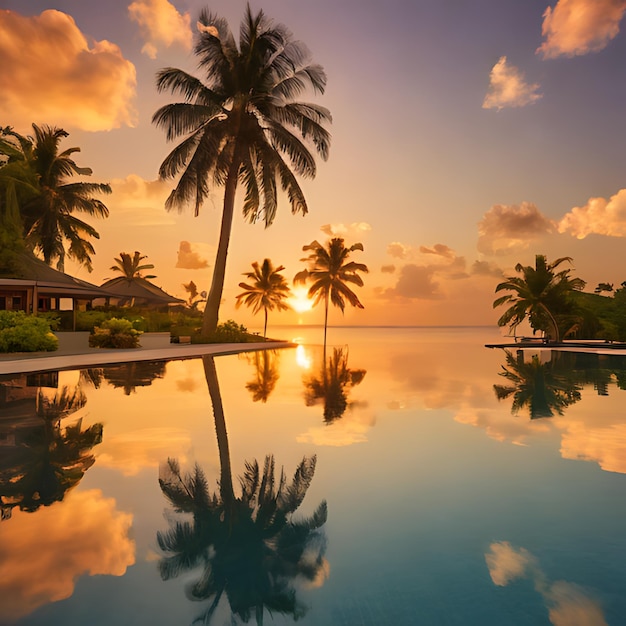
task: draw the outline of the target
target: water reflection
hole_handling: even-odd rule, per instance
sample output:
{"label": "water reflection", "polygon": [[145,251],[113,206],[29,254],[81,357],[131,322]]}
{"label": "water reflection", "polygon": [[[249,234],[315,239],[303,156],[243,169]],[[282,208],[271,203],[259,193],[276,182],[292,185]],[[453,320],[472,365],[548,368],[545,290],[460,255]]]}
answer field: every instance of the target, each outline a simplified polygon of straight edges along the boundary
{"label": "water reflection", "polygon": [[508,399],[511,395],[513,400],[511,409],[513,414],[517,414],[523,409],[527,409],[531,419],[551,417],[556,413],[562,416],[564,409],[581,399],[581,387],[573,371],[563,362],[562,355],[555,353],[552,359],[546,362],[541,361],[539,355],[533,354],[529,360],[525,360],[523,352],[519,351],[515,356],[511,351],[506,351],[506,365],[503,365],[500,375],[509,381],[510,385],[494,385],[494,390],[499,400]]}
{"label": "water reflection", "polygon": [[0,459],[0,506],[3,520],[10,518],[14,507],[30,512],[63,499],[67,491],[76,486],[96,460],[90,450],[102,441],[103,424],[97,423],[83,429],[82,418],[64,426],[61,422],[85,406],[86,398],[80,386],[63,386],[51,395],[40,387],[32,384],[42,383],[41,379],[19,376],[4,379],[0,384],[2,391],[2,420],[0,424],[0,437],[2,448]]}
{"label": "water reflection", "polygon": [[160,379],[164,377],[166,368],[166,362],[162,361],[141,361],[139,362],[133,362],[99,368],[91,368],[82,372],[83,379],[89,381],[95,388],[99,388],[105,379],[113,388],[122,388],[126,396],[136,392],[136,387],[141,387],[150,386],[155,379]]}
{"label": "water reflection", "polygon": [[273,391],[279,378],[279,354],[277,350],[262,350],[249,353],[244,353],[248,361],[252,363],[255,369],[255,377],[250,381],[246,383],[246,389],[251,393],[253,402],[259,402],[266,403],[269,397]]}
{"label": "water reflection", "polygon": [[305,402],[307,406],[323,403],[323,414],[325,422],[330,423],[342,417],[349,405],[348,395],[351,388],[361,383],[366,373],[364,369],[349,369],[348,364],[348,348],[334,348],[332,356],[324,360],[320,371],[316,374],[312,374],[304,376],[305,396]]}
{"label": "water reflection", "polygon": [[212,402],[220,462],[220,476],[217,490],[212,492],[203,470],[197,465],[191,473],[182,473],[177,460],[170,459],[161,469],[159,483],[164,494],[178,515],[170,517],[170,529],[156,533],[158,544],[165,555],[158,564],[162,579],[167,580],[199,569],[197,579],[186,586],[189,599],[211,601],[205,611],[195,620],[209,623],[217,611],[221,598],[225,593],[231,613],[247,623],[254,616],[257,624],[262,624],[265,611],[287,615],[295,620],[305,615],[306,607],[298,600],[296,586],[298,580],[321,585],[328,571],[328,565],[324,557],[326,542],[322,528],[327,518],[327,501],[322,501],[310,517],[294,520],[292,516],[302,504],[315,472],[316,456],[304,457],[289,484],[282,469],[276,477],[274,455],[266,455],[262,471],[257,461],[246,462],[244,474],[239,477],[241,495],[235,496],[225,418],[214,359],[208,355],[202,359]]}
{"label": "water reflection", "polygon": [[534,555],[524,548],[516,548],[506,541],[499,541],[491,544],[485,558],[492,581],[495,585],[503,587],[518,579],[527,578],[531,580],[537,593],[541,596],[548,610],[550,623],[556,626],[584,625],[589,626],[608,626],[600,603],[588,591],[576,584],[563,580],[551,581],[541,567],[539,561]]}
{"label": "water reflection", "polygon": [[509,381],[508,385],[493,385],[497,400],[502,400],[512,397],[511,413],[516,414],[526,409],[531,419],[564,415],[565,409],[581,400],[581,392],[585,386],[592,386],[599,396],[608,396],[610,387],[613,383],[620,389],[624,389],[626,381],[626,360],[621,357],[592,354],[549,351],[527,355],[521,350],[514,354],[505,349],[505,362],[499,375]]}

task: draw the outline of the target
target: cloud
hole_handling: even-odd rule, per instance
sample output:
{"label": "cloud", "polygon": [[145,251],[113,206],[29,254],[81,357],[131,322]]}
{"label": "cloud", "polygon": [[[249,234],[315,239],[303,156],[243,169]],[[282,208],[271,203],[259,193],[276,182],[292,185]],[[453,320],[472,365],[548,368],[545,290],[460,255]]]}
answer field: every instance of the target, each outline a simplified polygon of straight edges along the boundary
{"label": "cloud", "polygon": [[56,10],[44,10],[39,16],[25,17],[8,10],[0,11],[0,105],[6,120],[18,129],[27,128],[32,122],[45,123],[51,120],[57,125],[66,128],[76,128],[88,131],[101,131],[135,124],[136,114],[133,104],[136,85],[136,73],[134,65],[124,58],[118,46],[106,40],[92,42],[91,46],[69,15]]}
{"label": "cloud", "polygon": [[514,580],[526,576],[528,567],[534,565],[535,560],[531,553],[523,548],[516,549],[508,542],[495,542],[490,546],[490,550],[485,556],[486,563],[493,582],[498,586],[505,586]]}
{"label": "cloud", "polygon": [[508,64],[506,56],[502,56],[492,69],[490,73],[490,84],[482,106],[486,109],[501,109],[507,107],[522,107],[533,103],[543,96],[537,92],[540,84],[530,84],[526,82],[523,73],[516,67]]}
{"label": "cloud", "polygon": [[164,209],[165,201],[170,192],[169,184],[158,180],[152,181],[147,181],[136,175],[132,174],[123,179],[115,179],[111,180],[112,195],[103,199],[111,211],[116,220],[123,220],[127,225],[138,226],[173,225],[176,221],[173,215]]}
{"label": "cloud", "polygon": [[208,262],[204,255],[207,251],[208,247],[206,244],[196,243],[191,243],[187,241],[181,241],[179,246],[178,259],[175,267],[183,269],[202,269],[208,267]]}
{"label": "cloud", "polygon": [[323,233],[330,237],[340,237],[353,236],[358,237],[372,230],[370,224],[363,222],[357,222],[347,225],[342,223],[332,224],[326,224],[321,226],[320,229]]}
{"label": "cloud", "polygon": [[582,207],[575,207],[558,222],[558,232],[563,233],[569,233],[579,239],[584,239],[587,235],[594,234],[616,237],[626,237],[626,189],[622,189],[608,200],[600,197],[592,198]]}
{"label": "cloud", "polygon": [[542,55],[544,59],[555,58],[561,56],[571,57],[599,51],[605,48],[612,39],[616,37],[619,32],[619,24],[626,10],[626,0],[558,0],[554,8],[548,7],[544,13],[543,18],[542,33],[545,39],[541,46],[537,49],[537,53]]}
{"label": "cloud", "polygon": [[492,262],[476,260],[472,265],[471,270],[471,274],[479,276],[491,276],[499,278],[503,276],[504,274],[502,269]]}
{"label": "cloud", "polygon": [[478,250],[482,253],[492,255],[504,254],[513,251],[527,248],[531,241],[542,235],[553,232],[555,228],[554,223],[543,215],[533,203],[524,202],[520,205],[494,205],[484,215],[479,224]]}
{"label": "cloud", "polygon": [[413,264],[406,264],[400,271],[400,276],[394,288],[385,290],[385,297],[400,297],[412,299],[433,299],[440,298],[439,285],[434,279],[435,268],[431,266],[420,266]]}
{"label": "cloud", "polygon": [[424,246],[420,246],[419,251],[425,254],[431,254],[451,259],[455,257],[455,254],[453,250],[447,246],[443,244],[436,244],[431,248],[429,248]]}
{"label": "cloud", "polygon": [[187,51],[191,50],[193,36],[190,24],[190,14],[186,13],[181,15],[173,5],[167,0],[136,0],[129,5],[128,10],[131,19],[139,25],[141,34],[145,41],[142,52],[152,59],[155,59],[160,48],[168,48],[175,44]]}
{"label": "cloud", "polygon": [[384,273],[388,273],[393,274],[396,270],[396,266],[392,264],[388,265],[385,265],[381,266],[381,272]]}
{"label": "cloud", "polygon": [[13,620],[30,613],[40,606],[70,597],[74,590],[75,581],[84,574],[122,576],[135,561],[135,544],[129,537],[132,521],[132,514],[117,511],[114,499],[104,497],[99,489],[85,491],[73,491],[63,501],[40,509],[36,514],[14,511],[12,522],[3,526],[0,536],[0,595],[4,599],[0,605],[0,621]]}
{"label": "cloud", "polygon": [[412,250],[412,248],[399,242],[393,242],[387,246],[387,254],[393,258],[404,259],[407,257]]}

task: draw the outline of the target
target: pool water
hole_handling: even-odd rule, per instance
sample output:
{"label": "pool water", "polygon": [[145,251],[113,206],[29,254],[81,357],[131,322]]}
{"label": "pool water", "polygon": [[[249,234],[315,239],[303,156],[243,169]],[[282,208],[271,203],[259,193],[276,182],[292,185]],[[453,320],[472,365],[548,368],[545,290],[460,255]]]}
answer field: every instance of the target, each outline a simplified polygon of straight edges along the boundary
{"label": "pool water", "polygon": [[500,339],[497,328],[331,328],[324,364],[321,328],[283,327],[272,334],[299,342],[298,348],[164,362],[132,363],[81,370],[0,377],[0,623],[27,625],[244,623],[334,625],[426,624],[431,625],[626,625],[626,359],[547,352],[512,353],[483,347]]}

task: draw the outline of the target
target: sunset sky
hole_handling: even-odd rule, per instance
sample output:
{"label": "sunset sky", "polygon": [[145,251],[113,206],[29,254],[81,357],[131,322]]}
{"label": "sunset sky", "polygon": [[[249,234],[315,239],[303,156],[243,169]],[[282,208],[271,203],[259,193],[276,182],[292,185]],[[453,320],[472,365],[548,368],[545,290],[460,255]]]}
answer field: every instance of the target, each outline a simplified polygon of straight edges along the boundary
{"label": "sunset sky", "polygon": [[[304,96],[329,108],[333,116],[330,160],[319,163],[317,179],[302,183],[311,209],[306,217],[291,215],[287,201],[282,201],[273,227],[246,224],[240,214],[235,217],[221,316],[257,326],[263,322],[234,307],[237,286],[252,262],[267,258],[285,266],[288,279],[302,269],[302,245],[334,235],[365,245],[353,258],[371,269],[359,294],[365,310],[333,311],[330,323],[401,325],[493,324],[500,313],[492,309],[495,285],[519,263],[532,264],[536,254],[573,257],[573,274],[586,280],[589,292],[600,282],[619,284],[626,279],[623,264],[626,231],[626,0],[361,0],[267,0],[250,4],[289,28],[325,69],[329,80],[324,97]],[[158,167],[172,147],[150,120],[155,110],[175,97],[155,91],[155,72],[166,66],[180,67],[198,75],[191,48],[199,12],[205,6],[228,20],[236,36],[245,7],[244,0],[108,0],[105,4],[75,0],[0,0],[0,124],[29,134],[32,122],[61,127],[71,134],[60,147],[80,146],[77,164],[93,168],[93,181],[110,183],[114,193],[104,199],[111,212],[108,220],[91,222],[99,232],[93,273],[68,265],[73,274],[97,284],[115,275],[109,269],[118,253],[138,250],[154,264],[155,283],[174,295],[185,297],[182,284],[193,280],[201,291],[209,287],[222,203],[222,189],[218,188],[198,216],[166,212],[163,204],[173,184],[158,182]],[[307,312],[270,314],[270,324],[321,323],[322,309]]]}

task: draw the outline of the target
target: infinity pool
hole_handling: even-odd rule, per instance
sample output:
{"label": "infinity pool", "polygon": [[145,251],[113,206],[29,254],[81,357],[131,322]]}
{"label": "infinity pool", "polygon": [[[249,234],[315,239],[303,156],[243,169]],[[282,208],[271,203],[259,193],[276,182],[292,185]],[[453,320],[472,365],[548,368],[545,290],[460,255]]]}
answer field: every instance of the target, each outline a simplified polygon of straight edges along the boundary
{"label": "infinity pool", "polygon": [[272,333],[301,344],[293,349],[165,362],[133,363],[82,370],[0,377],[0,623],[27,625],[147,625],[248,623],[326,625],[625,625],[626,621],[626,361],[622,358],[536,352],[508,353],[483,347],[500,339],[497,328],[330,328],[324,368],[321,328],[284,327]]}

